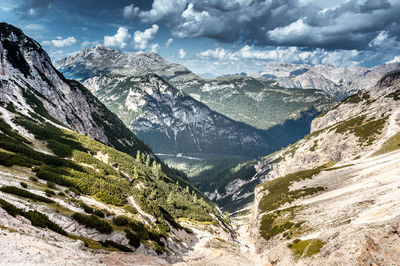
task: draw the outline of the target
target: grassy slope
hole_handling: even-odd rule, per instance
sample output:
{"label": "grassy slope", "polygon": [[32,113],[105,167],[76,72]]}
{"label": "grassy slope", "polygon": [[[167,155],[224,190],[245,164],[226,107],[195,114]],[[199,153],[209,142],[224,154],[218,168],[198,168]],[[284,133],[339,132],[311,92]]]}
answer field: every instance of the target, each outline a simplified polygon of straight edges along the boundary
{"label": "grassy slope", "polygon": [[[33,149],[30,141],[11,128],[4,120],[0,120],[0,164],[7,166],[15,165],[32,168],[36,173],[37,177],[69,188],[75,192],[91,196],[105,203],[117,206],[124,206],[127,202],[127,197],[132,195],[143,210],[157,218],[157,227],[161,234],[165,234],[170,229],[166,222],[179,227],[174,220],[182,217],[202,221],[213,221],[210,213],[218,214],[213,207],[204,200],[198,190],[188,186],[190,182],[184,177],[179,176],[179,173],[163,165],[159,161],[146,157],[143,153],[139,153],[138,158],[134,158],[130,155],[93,140],[74,131],[59,128],[44,120],[42,116],[36,115],[32,118],[21,114],[10,104],[7,109],[12,110],[15,116],[13,122],[21,126],[34,135],[36,139],[45,141],[48,148],[56,155],[48,155]],[[108,162],[101,161],[94,156],[98,154],[108,155]]]}

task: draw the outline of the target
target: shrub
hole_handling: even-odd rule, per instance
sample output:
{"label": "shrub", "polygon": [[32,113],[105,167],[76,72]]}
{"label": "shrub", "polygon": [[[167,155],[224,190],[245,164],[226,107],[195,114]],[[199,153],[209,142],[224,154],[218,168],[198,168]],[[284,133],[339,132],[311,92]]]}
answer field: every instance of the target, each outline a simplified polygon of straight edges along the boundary
{"label": "shrub", "polygon": [[140,238],[136,232],[134,232],[134,233],[129,230],[125,230],[125,232],[126,236],[129,241],[129,245],[134,246],[136,248],[138,248],[140,245]]}
{"label": "shrub", "polygon": [[49,181],[47,181],[47,187],[51,188],[55,188],[55,184],[53,182]]}
{"label": "shrub", "polygon": [[89,206],[82,202],[80,205],[81,208],[87,213],[93,213],[93,208]]}
{"label": "shrub", "polygon": [[27,188],[28,186],[25,182],[21,182],[20,184],[23,188]]}
{"label": "shrub", "polygon": [[100,244],[105,247],[113,247],[121,251],[126,252],[131,252],[133,251],[129,248],[123,245],[117,243],[113,241],[107,240],[105,241],[99,241]]}
{"label": "shrub", "polygon": [[101,218],[104,218],[105,216],[105,215],[102,211],[98,210],[96,210],[92,213],[95,215]]}
{"label": "shrub", "polygon": [[97,229],[99,232],[107,234],[111,233],[113,230],[109,223],[103,220],[100,220],[97,216],[93,215],[86,215],[78,213],[74,213],[72,216],[77,222],[84,225],[88,227]]}
{"label": "shrub", "polygon": [[65,193],[60,191],[58,194],[59,196],[64,197],[66,196]]}
{"label": "shrub", "polygon": [[0,207],[4,209],[8,214],[14,217],[17,215],[22,215],[23,211],[15,206],[2,199],[0,199]]}
{"label": "shrub", "polygon": [[124,207],[125,210],[133,214],[137,214],[138,212],[136,208],[132,206],[131,206],[128,204],[127,203]]}
{"label": "shrub", "polygon": [[30,221],[32,225],[38,227],[47,228],[62,235],[67,235],[67,233],[59,226],[50,220],[49,219],[46,215],[39,212],[35,210],[26,212],[9,203],[4,200],[0,199],[0,207],[2,207],[6,212],[12,216],[20,215],[26,218]]}
{"label": "shrub", "polygon": [[45,189],[44,191],[47,197],[51,197],[56,195],[57,194],[53,191],[48,189]]}
{"label": "shrub", "polygon": [[117,216],[112,219],[113,224],[119,226],[127,226],[129,223],[129,221],[127,217],[123,216]]}
{"label": "shrub", "polygon": [[30,179],[28,180],[34,181],[32,182],[37,182],[38,180],[36,177],[32,176],[28,178]]}
{"label": "shrub", "polygon": [[32,200],[36,201],[40,201],[46,203],[54,203],[54,201],[52,200],[41,196],[30,192],[26,190],[11,186],[5,186],[0,188],[0,191],[7,193],[12,194],[23,197],[32,199]]}

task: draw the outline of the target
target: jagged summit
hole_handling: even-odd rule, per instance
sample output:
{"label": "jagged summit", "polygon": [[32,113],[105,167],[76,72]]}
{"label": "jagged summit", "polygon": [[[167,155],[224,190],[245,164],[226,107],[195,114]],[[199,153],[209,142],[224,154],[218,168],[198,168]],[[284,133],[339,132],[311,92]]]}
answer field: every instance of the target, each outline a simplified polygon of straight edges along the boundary
{"label": "jagged summit", "polygon": [[390,72],[385,75],[378,81],[377,86],[381,87],[388,87],[394,85],[395,83],[399,83],[400,79],[400,64],[398,64],[398,66],[399,68],[395,70]]}
{"label": "jagged summit", "polygon": [[168,80],[175,79],[180,79],[199,78],[185,67],[181,65],[168,62],[159,55],[153,52],[149,53],[145,52],[129,52],[125,53],[119,50],[111,49],[99,44],[91,48],[85,48],[74,55],[66,57],[56,62],[55,65],[58,69],[68,77],[80,80],[85,80],[90,77],[101,74],[109,73],[118,74],[126,76],[137,76],[154,73]]}
{"label": "jagged summit", "polygon": [[7,105],[12,105],[28,116],[32,113],[39,113],[49,119],[55,120],[79,132],[104,143],[133,154],[140,147],[145,150],[150,151],[133,133],[129,131],[117,117],[113,114],[85,88],[77,82],[68,80],[55,69],[48,54],[43,50],[39,43],[28,37],[19,29],[6,23],[1,23],[0,44],[0,100]]}
{"label": "jagged summit", "polygon": [[275,80],[277,84],[283,87],[289,88],[320,89],[339,100],[343,99],[360,90],[373,86],[384,74],[397,68],[398,64],[394,63],[368,68],[356,66],[350,66],[346,68],[340,67],[336,67],[330,64],[326,65],[314,65],[314,66],[303,64],[298,65],[279,62],[272,62],[267,64],[261,72],[250,74],[254,77]]}

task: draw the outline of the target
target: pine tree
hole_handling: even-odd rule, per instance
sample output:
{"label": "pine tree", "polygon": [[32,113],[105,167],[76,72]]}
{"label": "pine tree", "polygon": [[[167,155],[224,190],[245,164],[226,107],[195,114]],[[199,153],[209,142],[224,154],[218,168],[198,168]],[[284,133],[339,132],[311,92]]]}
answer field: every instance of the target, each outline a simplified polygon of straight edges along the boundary
{"label": "pine tree", "polygon": [[226,223],[230,223],[230,216],[228,211],[226,211],[225,214],[225,218],[224,219]]}
{"label": "pine tree", "polygon": [[150,155],[148,154],[146,158],[146,166],[149,167],[150,165]]}
{"label": "pine tree", "polygon": [[194,194],[193,200],[195,201],[193,202],[197,202],[197,194]]}
{"label": "pine tree", "polygon": [[136,165],[134,168],[134,178],[138,178],[138,171]]}
{"label": "pine tree", "polygon": [[152,171],[154,175],[158,178],[158,167],[156,161],[153,161],[152,166]]}
{"label": "pine tree", "polygon": [[137,152],[136,159],[136,161],[139,163],[141,163],[141,153],[139,149]]}

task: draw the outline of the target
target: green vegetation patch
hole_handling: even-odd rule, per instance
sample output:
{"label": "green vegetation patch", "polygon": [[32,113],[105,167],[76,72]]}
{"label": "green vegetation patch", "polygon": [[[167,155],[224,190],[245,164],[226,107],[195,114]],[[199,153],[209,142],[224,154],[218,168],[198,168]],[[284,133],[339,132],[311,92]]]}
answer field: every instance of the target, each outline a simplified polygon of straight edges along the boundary
{"label": "green vegetation patch", "polygon": [[355,117],[344,121],[335,126],[330,130],[335,130],[336,133],[343,134],[347,132],[352,133],[359,138],[359,143],[368,146],[372,144],[376,140],[376,136],[381,134],[387,120],[388,116],[378,119],[371,118],[367,119],[365,114],[361,116]]}
{"label": "green vegetation patch", "polygon": [[16,141],[29,144],[32,143],[25,138],[20,135],[16,130],[12,129],[10,125],[5,122],[3,118],[0,117],[0,131],[4,134],[10,137]]}
{"label": "green vegetation patch", "polygon": [[117,243],[113,241],[107,240],[105,241],[99,241],[100,244],[105,247],[113,247],[121,251],[126,252],[133,252],[132,249],[129,248],[123,245]]}
{"label": "green vegetation patch", "polygon": [[290,239],[294,236],[301,234],[304,230],[303,226],[302,228],[303,221],[296,222],[293,220],[295,216],[295,212],[300,207],[290,207],[290,208],[279,210],[265,214],[262,217],[260,227],[260,234],[264,239],[268,240],[280,234],[282,234],[286,239]]}
{"label": "green vegetation patch", "polygon": [[352,104],[358,103],[363,101],[367,101],[370,100],[370,96],[368,92],[364,92],[360,91],[359,92],[352,95],[342,101],[341,103],[354,103]]}
{"label": "green vegetation patch", "polygon": [[45,197],[32,193],[29,191],[12,186],[4,186],[0,188],[0,191],[11,194],[31,199],[35,201],[38,201],[46,203],[54,203],[54,201]]}
{"label": "green vegetation patch", "polygon": [[84,225],[88,227],[97,229],[98,231],[102,233],[107,234],[111,233],[113,230],[111,226],[107,221],[99,219],[97,216],[93,215],[87,215],[78,213],[74,213],[72,216],[73,220],[74,219],[79,223]]}
{"label": "green vegetation patch", "polygon": [[[217,216],[219,215],[211,202],[205,199],[203,194],[190,183],[185,176],[161,163],[158,159],[137,150],[137,158],[136,158],[73,131],[58,128],[51,124],[16,113],[13,122],[23,127],[35,136],[35,139],[46,141],[50,149],[55,155],[44,154],[35,150],[27,143],[16,141],[15,136],[19,136],[18,132],[4,130],[0,135],[0,164],[6,166],[16,165],[32,168],[38,178],[64,187],[78,195],[83,194],[93,197],[107,204],[118,206],[127,206],[127,198],[132,195],[136,202],[144,211],[156,217],[157,221],[155,225],[161,235],[166,235],[170,230],[168,223],[177,228],[182,228],[174,219],[184,217],[201,221],[213,221],[212,213]],[[108,161],[96,158],[98,154],[104,156]],[[103,217],[104,213],[97,211],[96,213],[99,217]],[[133,208],[129,208],[133,214],[138,211]],[[8,135],[3,132],[13,132]]]}
{"label": "green vegetation patch", "polygon": [[321,249],[321,248],[327,243],[319,239],[312,239],[302,240],[296,239],[290,244],[288,244],[288,246],[291,250],[294,256],[298,259],[304,257],[309,257],[319,253]]}
{"label": "green vegetation patch", "polygon": [[0,207],[4,209],[7,213],[14,217],[18,215],[22,216],[26,218],[30,221],[33,226],[44,228],[47,228],[62,235],[67,235],[67,233],[59,226],[50,220],[46,215],[39,212],[35,210],[36,211],[22,211],[24,210],[18,208],[12,204],[2,199],[0,199]]}
{"label": "green vegetation patch", "polygon": [[400,132],[397,133],[385,141],[382,145],[380,149],[373,154],[374,155],[378,155],[390,152],[395,150],[400,149]]}
{"label": "green vegetation patch", "polygon": [[292,173],[287,175],[261,184],[263,191],[268,190],[268,193],[263,196],[260,201],[258,206],[261,213],[271,211],[277,209],[284,204],[293,202],[295,200],[308,195],[312,195],[326,189],[323,187],[319,187],[305,188],[292,191],[289,191],[289,188],[292,183],[307,179],[311,179],[315,175],[328,168],[333,166],[333,163],[328,163],[319,167],[312,169]]}
{"label": "green vegetation patch", "polygon": [[390,93],[384,97],[388,98],[391,98],[396,101],[400,100],[400,89],[399,89],[391,93]]}

